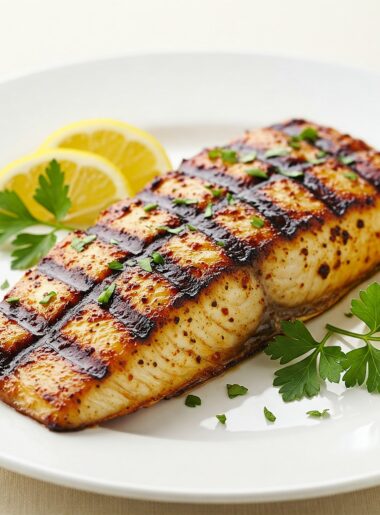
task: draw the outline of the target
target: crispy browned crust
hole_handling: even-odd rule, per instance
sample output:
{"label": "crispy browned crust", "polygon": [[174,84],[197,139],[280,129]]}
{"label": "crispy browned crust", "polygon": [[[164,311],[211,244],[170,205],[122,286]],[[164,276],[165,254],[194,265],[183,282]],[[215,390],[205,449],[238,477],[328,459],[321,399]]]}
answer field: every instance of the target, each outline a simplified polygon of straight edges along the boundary
{"label": "crispy browned crust", "polygon": [[[222,148],[238,152],[239,156],[256,153],[250,162],[224,162],[221,157],[209,157],[208,149],[182,163],[180,170],[154,180],[134,199],[121,201],[102,213],[94,226],[87,232],[97,237],[79,253],[72,247],[73,238],[83,238],[85,233],[77,232],[56,246],[35,270],[27,272],[8,295],[21,298],[17,304],[9,304],[6,298],[0,305],[0,365],[1,369],[0,396],[4,401],[56,430],[78,429],[135,410],[179,393],[217,374],[256,352],[278,330],[280,319],[310,318],[322,312],[338,300],[355,284],[372,273],[380,262],[380,154],[363,142],[335,130],[302,120],[290,120],[264,129],[250,131]],[[125,405],[97,414],[91,413],[91,402],[100,402],[95,390],[105,391],[114,378],[131,375],[132,365],[141,372],[138,357],[156,346],[167,327],[171,335],[177,325],[183,329],[181,344],[172,338],[170,346],[179,350],[164,361],[184,371],[183,379],[170,383],[166,370],[152,395],[139,393],[145,381],[157,381],[150,371],[135,384],[136,392],[128,389]],[[189,321],[183,317],[187,310],[197,312],[197,303],[207,302],[225,280],[246,291],[260,302],[248,328],[228,314],[228,302],[209,322],[215,337],[215,349],[236,330],[230,345],[220,352],[190,350],[195,346],[202,348],[200,332],[188,342],[187,333],[193,330]],[[116,293],[106,307],[96,303],[100,292],[115,280]],[[142,270],[137,261],[158,252],[164,261],[153,264],[152,273]],[[295,138],[307,127],[313,127],[319,135],[314,141]],[[58,294],[51,305],[40,305],[41,296],[53,289]],[[112,271],[107,264],[115,260],[125,263],[122,272]],[[80,414],[79,404],[87,402],[88,418]],[[263,177],[248,172],[253,169],[265,172]],[[268,155],[268,150],[283,149],[278,155]],[[184,356],[182,365],[176,364],[177,355]],[[219,305],[216,296],[209,308]],[[342,163],[349,156],[349,165]]]}

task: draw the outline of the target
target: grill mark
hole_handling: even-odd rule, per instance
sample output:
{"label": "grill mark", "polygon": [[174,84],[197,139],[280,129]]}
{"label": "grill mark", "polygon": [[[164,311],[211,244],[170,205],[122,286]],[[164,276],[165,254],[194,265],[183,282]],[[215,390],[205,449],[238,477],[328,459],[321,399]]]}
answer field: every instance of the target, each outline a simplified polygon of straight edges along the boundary
{"label": "grill mark", "polygon": [[75,340],[60,335],[57,338],[49,340],[48,346],[53,349],[62,357],[71,362],[78,371],[86,374],[95,379],[101,380],[107,376],[108,372],[108,367],[104,362],[93,355],[95,351],[94,347],[83,348],[78,345]]}
{"label": "grill mark", "polygon": [[26,309],[23,305],[12,305],[5,301],[0,303],[0,312],[7,316],[10,319],[14,320],[22,327],[35,336],[43,336],[44,332],[49,324],[45,318],[38,314],[34,311]]}
{"label": "grill mark", "polygon": [[88,229],[89,234],[94,234],[102,241],[106,243],[110,244],[111,240],[117,240],[117,246],[125,252],[133,255],[137,255],[143,251],[145,246],[146,246],[146,242],[136,236],[121,232],[102,224],[98,224]]}
{"label": "grill mark", "polygon": [[193,166],[190,159],[182,161],[179,170],[185,175],[191,177],[195,177],[214,183],[218,186],[225,187],[231,191],[231,192],[236,194],[240,192],[244,189],[245,185],[239,183],[238,179],[228,174],[224,174],[222,170],[216,166],[212,168],[205,168],[203,165],[199,166]]}
{"label": "grill mark", "polygon": [[368,206],[373,205],[374,201],[373,197],[367,196],[363,198],[358,198],[353,195],[341,196],[334,190],[325,185],[315,176],[311,174],[305,174],[304,185],[312,192],[315,197],[326,205],[338,216],[344,215],[347,210],[354,205],[361,206]]}
{"label": "grill mark", "polygon": [[149,318],[132,307],[128,301],[117,294],[117,289],[108,309],[110,314],[123,324],[130,332],[133,337],[142,340],[148,337],[155,325],[155,321]]}
{"label": "grill mark", "polygon": [[66,268],[62,265],[58,264],[52,259],[44,258],[36,269],[51,278],[59,280],[71,287],[82,292],[88,292],[96,283],[95,281],[85,274],[85,272],[78,267],[75,267],[70,269]]}

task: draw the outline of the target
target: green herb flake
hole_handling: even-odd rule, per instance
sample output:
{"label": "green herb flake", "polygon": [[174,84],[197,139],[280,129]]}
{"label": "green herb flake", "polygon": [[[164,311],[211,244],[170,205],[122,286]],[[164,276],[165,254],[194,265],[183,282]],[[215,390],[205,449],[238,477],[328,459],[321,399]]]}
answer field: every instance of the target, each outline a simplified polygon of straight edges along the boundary
{"label": "green herb flake", "polygon": [[210,187],[207,186],[207,189],[212,193],[213,197],[218,198],[223,194],[223,189],[217,189]]}
{"label": "green herb flake", "polygon": [[120,262],[116,260],[109,262],[108,264],[108,268],[115,271],[119,271],[123,270],[123,263]]}
{"label": "green herb flake", "polygon": [[183,226],[178,227],[174,228],[172,228],[168,226],[158,226],[157,229],[165,231],[172,234],[178,234],[183,231]]}
{"label": "green herb flake", "polygon": [[107,305],[110,301],[114,293],[116,288],[116,284],[112,283],[104,289],[97,299],[99,304],[103,305]]}
{"label": "green herb flake", "polygon": [[211,203],[209,203],[206,208],[204,212],[204,218],[211,218],[213,215],[213,207]]}
{"label": "green herb flake", "polygon": [[352,181],[356,181],[358,180],[358,176],[355,172],[349,171],[344,173],[344,177],[345,177]]}
{"label": "green herb flake", "polygon": [[1,284],[0,289],[3,290],[4,290],[10,287],[8,280],[3,280],[5,281]]}
{"label": "green herb flake", "polygon": [[227,389],[228,398],[233,399],[238,396],[242,396],[246,394],[248,392],[248,388],[238,384],[228,384],[226,385]]}
{"label": "green herb flake", "polygon": [[83,252],[87,246],[96,240],[97,236],[95,235],[88,235],[87,237],[81,238],[76,237],[72,240],[71,247],[75,249],[78,252]]}
{"label": "green herb flake", "polygon": [[266,159],[270,158],[287,156],[289,154],[289,150],[285,148],[275,148],[267,151],[266,151],[264,156]]}
{"label": "green herb flake", "polygon": [[113,245],[119,245],[120,242],[116,239],[114,239],[112,238],[109,243]]}
{"label": "green herb flake", "polygon": [[268,177],[268,176],[267,172],[258,168],[251,168],[253,169],[249,169],[245,170],[245,173],[248,175],[253,177],[267,179]]}
{"label": "green herb flake", "polygon": [[221,415],[216,415],[217,420],[222,424],[224,425],[226,424],[227,418],[225,414],[219,414]]}
{"label": "green herb flake", "polygon": [[153,252],[152,254],[152,258],[153,262],[157,265],[164,265],[165,261],[163,257],[160,253],[156,252]]}
{"label": "green herb flake", "polygon": [[289,143],[289,147],[290,145],[293,149],[298,150],[301,148],[301,145],[299,140],[298,137],[294,136],[290,139]]}
{"label": "green herb flake", "polygon": [[269,422],[274,423],[276,421],[276,417],[271,411],[266,408],[268,407],[264,407],[263,412],[265,417]]}
{"label": "green herb flake", "polygon": [[314,144],[316,140],[319,139],[319,135],[316,129],[312,127],[307,127],[302,130],[302,132],[297,137],[301,140],[305,140]]}
{"label": "green herb flake", "polygon": [[223,163],[234,164],[238,162],[238,159],[237,152],[233,150],[229,149],[221,149],[220,155],[223,162]]}
{"label": "green herb flake", "polygon": [[215,148],[208,151],[208,155],[209,159],[214,160],[220,157],[221,155],[221,149],[219,148]]}
{"label": "green herb flake", "polygon": [[149,203],[145,205],[143,209],[144,209],[145,212],[149,212],[156,209],[158,206],[158,204],[156,203]]}
{"label": "green herb flake", "polygon": [[330,416],[329,411],[329,409],[324,409],[323,411],[313,410],[307,411],[306,413],[309,417],[318,418],[326,418]]}
{"label": "green herb flake", "polygon": [[294,170],[288,169],[278,168],[278,171],[280,174],[290,178],[298,178],[303,176],[304,175],[303,171],[299,170]]}
{"label": "green herb flake", "polygon": [[214,243],[217,243],[215,244],[221,247],[225,247],[225,242],[221,240],[218,240]]}
{"label": "green herb flake", "polygon": [[249,163],[253,162],[256,158],[257,156],[257,152],[255,151],[251,151],[253,152],[246,153],[241,156],[240,157],[239,161],[242,163]]}
{"label": "green herb flake", "polygon": [[50,303],[57,295],[58,294],[54,291],[50,291],[50,292],[44,295],[42,299],[39,303],[42,305],[46,305],[50,304]]}
{"label": "green herb flake", "polygon": [[343,164],[348,166],[356,162],[356,156],[353,154],[349,155],[343,155],[338,157],[339,161]]}
{"label": "green herb flake", "polygon": [[259,229],[263,227],[265,225],[265,221],[261,218],[257,216],[253,216],[250,222],[252,226]]}
{"label": "green herb flake", "polygon": [[327,152],[323,151],[324,150],[319,150],[316,155],[316,158],[319,159],[327,157]]}
{"label": "green herb flake", "polygon": [[172,200],[172,203],[177,206],[184,205],[189,205],[198,204],[199,200],[193,199],[187,199],[177,198]]}
{"label": "green herb flake", "polygon": [[9,297],[4,300],[10,304],[15,304],[19,303],[20,299],[19,297]]}
{"label": "green herb flake", "polygon": [[226,196],[227,201],[228,205],[232,205],[234,202],[234,197],[232,193],[230,192],[228,192]]}
{"label": "green herb flake", "polygon": [[188,394],[185,400],[185,404],[187,407],[194,408],[201,405],[201,400],[198,396],[192,395],[190,394],[189,396]]}
{"label": "green herb flake", "polygon": [[196,232],[198,230],[195,226],[191,224],[187,224],[187,228],[192,232]]}
{"label": "green herb flake", "polygon": [[137,264],[145,271],[150,272],[152,272],[151,259],[149,258],[143,258],[139,260],[137,260]]}

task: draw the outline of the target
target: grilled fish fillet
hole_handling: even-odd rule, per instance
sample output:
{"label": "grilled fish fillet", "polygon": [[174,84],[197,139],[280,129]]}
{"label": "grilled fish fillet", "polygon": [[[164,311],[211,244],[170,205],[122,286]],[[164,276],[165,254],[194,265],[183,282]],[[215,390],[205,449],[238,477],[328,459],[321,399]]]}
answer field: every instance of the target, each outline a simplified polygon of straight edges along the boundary
{"label": "grilled fish fillet", "polygon": [[[250,131],[210,155],[207,149],[182,163],[179,170],[156,179],[135,198],[121,201],[104,212],[87,234],[97,236],[78,253],[73,238],[82,239],[86,233],[73,233],[52,249],[36,268],[27,272],[0,305],[0,399],[55,431],[80,429],[135,410],[176,394],[221,372],[233,364],[257,351],[278,330],[281,319],[308,319],[325,310],[339,299],[347,290],[374,271],[380,262],[380,154],[362,141],[326,127],[302,120],[291,120],[263,129]],[[99,304],[98,297],[110,284],[115,284],[114,294],[106,304]],[[41,298],[52,290],[58,294],[47,304],[40,304]],[[114,271],[108,266],[111,261],[124,262],[122,271]],[[18,303],[6,302],[9,297],[19,297]]]}

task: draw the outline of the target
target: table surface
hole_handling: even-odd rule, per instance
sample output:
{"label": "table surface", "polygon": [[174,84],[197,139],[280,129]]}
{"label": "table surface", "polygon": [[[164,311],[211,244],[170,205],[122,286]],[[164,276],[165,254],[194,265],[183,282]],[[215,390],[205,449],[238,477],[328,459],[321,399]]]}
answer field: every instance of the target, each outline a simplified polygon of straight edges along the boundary
{"label": "table surface", "polygon": [[[380,33],[378,26],[380,15],[380,2],[376,0],[320,0],[312,5],[300,0],[181,0],[68,0],[64,2],[45,0],[0,0],[1,17],[0,22],[0,80],[37,70],[70,63],[124,55],[130,53],[195,51],[232,51],[282,55],[327,61],[369,69],[380,73]],[[287,514],[333,515],[365,513],[371,515],[379,512],[380,487],[359,492],[320,499],[287,503],[225,506],[184,505],[135,501],[79,492],[31,479],[0,469],[0,515],[72,515],[124,514],[143,515],[204,515],[280,515]]]}

